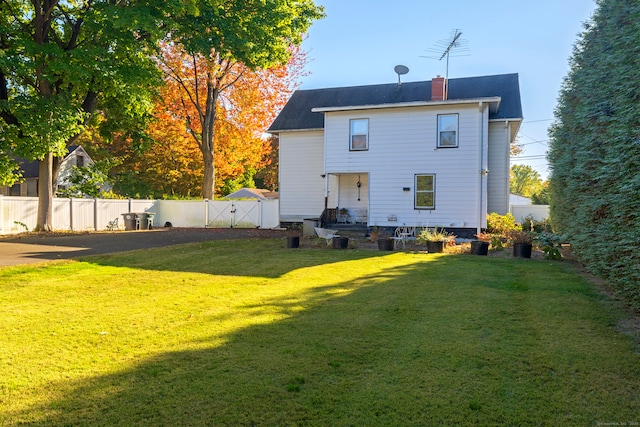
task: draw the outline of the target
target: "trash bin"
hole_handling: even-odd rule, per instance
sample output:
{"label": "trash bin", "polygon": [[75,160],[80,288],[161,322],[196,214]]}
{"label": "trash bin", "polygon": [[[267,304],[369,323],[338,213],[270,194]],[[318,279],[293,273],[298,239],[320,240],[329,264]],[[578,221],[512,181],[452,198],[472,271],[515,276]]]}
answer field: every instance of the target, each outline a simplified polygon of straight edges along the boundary
{"label": "trash bin", "polygon": [[141,213],[137,213],[135,214],[136,218],[136,228],[140,230],[148,229],[148,214],[143,212]]}
{"label": "trash bin", "polygon": [[153,224],[155,213],[151,212],[147,212],[147,229],[151,230],[152,228],[153,230]]}
{"label": "trash bin", "polygon": [[147,212],[143,212],[139,213],[135,213],[137,225],[137,229],[142,230],[149,230],[153,228],[153,220],[155,213]]}
{"label": "trash bin", "polygon": [[131,231],[136,229],[136,215],[137,214],[129,212],[131,213],[126,213],[122,214],[124,222],[125,230],[127,231]]}

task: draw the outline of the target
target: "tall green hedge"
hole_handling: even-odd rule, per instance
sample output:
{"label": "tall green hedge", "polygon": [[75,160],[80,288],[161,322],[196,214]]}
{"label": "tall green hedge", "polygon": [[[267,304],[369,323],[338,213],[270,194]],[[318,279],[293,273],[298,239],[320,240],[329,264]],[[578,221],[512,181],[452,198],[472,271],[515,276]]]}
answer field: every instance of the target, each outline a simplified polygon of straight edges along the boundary
{"label": "tall green hedge", "polygon": [[550,167],[551,219],[556,231],[563,232],[573,245],[576,256],[594,273],[606,279],[636,306],[640,308],[640,2],[625,0],[600,0],[591,21],[587,23],[574,48],[570,71],[564,82],[556,110],[556,120],[550,131],[551,147],[548,156]]}

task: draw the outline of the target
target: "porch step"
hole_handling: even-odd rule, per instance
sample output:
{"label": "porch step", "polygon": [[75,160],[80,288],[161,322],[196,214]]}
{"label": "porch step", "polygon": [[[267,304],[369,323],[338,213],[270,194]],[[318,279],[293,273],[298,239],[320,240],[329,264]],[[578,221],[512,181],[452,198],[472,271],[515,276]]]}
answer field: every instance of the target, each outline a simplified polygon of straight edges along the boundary
{"label": "porch step", "polygon": [[328,224],[327,228],[338,230],[340,236],[361,239],[367,236],[367,224]]}

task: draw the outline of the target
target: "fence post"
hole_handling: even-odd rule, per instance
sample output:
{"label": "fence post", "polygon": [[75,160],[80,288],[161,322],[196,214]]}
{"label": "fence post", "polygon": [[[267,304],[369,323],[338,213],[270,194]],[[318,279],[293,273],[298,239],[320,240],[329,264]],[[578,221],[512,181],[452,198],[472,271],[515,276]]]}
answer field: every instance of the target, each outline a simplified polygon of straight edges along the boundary
{"label": "fence post", "polygon": [[70,197],[69,199],[70,205],[69,209],[70,221],[70,231],[74,231],[74,227],[73,214],[74,216],[73,207],[73,197]]}
{"label": "fence post", "polygon": [[0,196],[0,234],[4,234],[4,209],[3,205],[4,201],[3,199],[4,197],[1,193]]}
{"label": "fence post", "polygon": [[98,199],[96,198],[94,198],[94,213],[93,217],[94,223],[94,231],[98,231]]}
{"label": "fence post", "polygon": [[209,205],[209,201],[208,199],[204,199],[204,210],[205,208],[204,217],[204,228],[208,228],[209,221],[208,217]]}

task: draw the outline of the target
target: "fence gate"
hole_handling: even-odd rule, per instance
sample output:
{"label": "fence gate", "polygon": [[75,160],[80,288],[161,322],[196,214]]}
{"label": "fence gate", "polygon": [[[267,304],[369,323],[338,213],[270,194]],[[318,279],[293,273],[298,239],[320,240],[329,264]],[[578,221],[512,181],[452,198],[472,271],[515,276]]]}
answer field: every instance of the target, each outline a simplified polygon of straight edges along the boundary
{"label": "fence gate", "polygon": [[233,227],[240,228],[254,228],[262,226],[261,215],[261,203],[253,201],[235,201],[231,203],[233,207],[232,212],[233,213],[232,218]]}
{"label": "fence gate", "polygon": [[261,203],[254,201],[233,201],[209,201],[208,205],[207,220],[207,227],[214,228],[254,228],[261,227]]}
{"label": "fence gate", "polygon": [[233,227],[233,203],[230,201],[209,201],[207,204],[207,215],[206,226],[212,228],[229,228]]}

